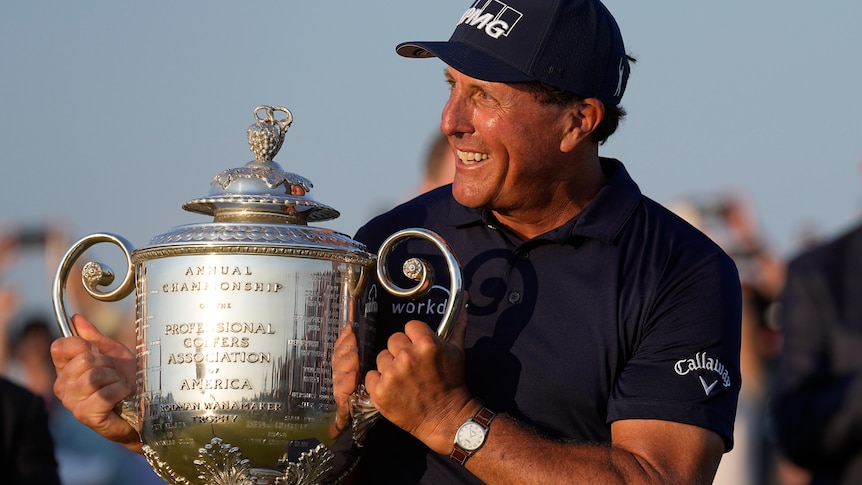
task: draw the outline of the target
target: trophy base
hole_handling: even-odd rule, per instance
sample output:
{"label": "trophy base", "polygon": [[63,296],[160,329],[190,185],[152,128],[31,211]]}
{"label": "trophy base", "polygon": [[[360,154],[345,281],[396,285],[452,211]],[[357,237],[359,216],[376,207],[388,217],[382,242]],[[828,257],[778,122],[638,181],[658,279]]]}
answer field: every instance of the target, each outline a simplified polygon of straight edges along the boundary
{"label": "trophy base", "polygon": [[210,442],[198,450],[198,458],[192,461],[197,477],[189,478],[176,471],[172,466],[161,459],[151,446],[144,445],[144,454],[156,473],[167,482],[173,485],[214,484],[261,485],[314,485],[337,484],[352,471],[358,460],[356,450],[350,453],[335,452],[322,443],[311,449],[301,453],[296,461],[291,461],[286,453],[278,460],[275,467],[252,466],[250,460],[244,457],[239,448],[218,438],[213,438]]}

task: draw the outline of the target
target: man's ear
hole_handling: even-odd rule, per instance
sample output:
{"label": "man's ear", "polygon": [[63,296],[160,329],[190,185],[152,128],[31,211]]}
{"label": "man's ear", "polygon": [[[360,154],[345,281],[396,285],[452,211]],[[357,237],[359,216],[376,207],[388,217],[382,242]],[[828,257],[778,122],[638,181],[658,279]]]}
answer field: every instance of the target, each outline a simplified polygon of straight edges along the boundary
{"label": "man's ear", "polygon": [[568,113],[568,121],[567,130],[561,144],[561,150],[565,152],[569,152],[585,140],[589,138],[592,133],[599,125],[603,119],[605,114],[604,106],[602,102],[595,98],[587,98],[573,104]]}

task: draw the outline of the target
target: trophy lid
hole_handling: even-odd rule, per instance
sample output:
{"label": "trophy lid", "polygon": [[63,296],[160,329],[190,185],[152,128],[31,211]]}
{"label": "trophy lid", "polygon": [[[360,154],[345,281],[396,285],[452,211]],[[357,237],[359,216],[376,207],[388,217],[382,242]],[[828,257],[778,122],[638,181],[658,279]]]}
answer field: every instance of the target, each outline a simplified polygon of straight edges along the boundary
{"label": "trophy lid", "polygon": [[[305,225],[309,222],[332,220],[340,215],[338,211],[314,200],[310,193],[313,186],[309,180],[299,175],[284,171],[273,159],[281,147],[286,133],[293,120],[291,112],[283,107],[258,106],[253,112],[257,122],[248,128],[247,133],[250,149],[256,158],[242,167],[225,170],[212,179],[209,194],[205,197],[186,202],[183,206],[184,210],[214,216],[214,222],[261,222],[284,223]],[[277,117],[277,113],[281,113],[283,117]]]}
{"label": "trophy lid", "polygon": [[136,249],[132,258],[136,262],[177,255],[218,252],[247,252],[263,254],[302,254],[307,257],[333,258],[371,264],[373,256],[365,253],[365,246],[346,235],[329,229],[309,226],[308,222],[324,221],[336,218],[340,215],[338,211],[314,200],[310,193],[313,184],[304,177],[284,171],[273,159],[282,145],[286,132],[292,121],[292,114],[284,107],[259,106],[253,111],[257,122],[247,129],[248,142],[256,158],[242,167],[225,170],[212,179],[208,196],[185,202],[182,207],[188,211],[214,216],[214,221],[176,226],[169,231],[151,238],[150,245]]}

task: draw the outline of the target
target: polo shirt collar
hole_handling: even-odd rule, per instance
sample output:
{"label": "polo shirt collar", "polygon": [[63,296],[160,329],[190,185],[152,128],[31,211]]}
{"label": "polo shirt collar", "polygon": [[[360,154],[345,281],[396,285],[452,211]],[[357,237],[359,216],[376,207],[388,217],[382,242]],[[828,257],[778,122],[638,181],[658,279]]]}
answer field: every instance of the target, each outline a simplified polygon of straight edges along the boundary
{"label": "polo shirt collar", "polygon": [[[568,239],[585,238],[596,239],[608,244],[612,243],[640,202],[642,196],[638,186],[632,179],[622,163],[616,159],[600,158],[602,168],[608,180],[584,211],[562,226],[570,231]],[[493,217],[484,210],[465,207],[452,199],[447,220],[448,226],[461,227],[479,224],[493,224]]]}

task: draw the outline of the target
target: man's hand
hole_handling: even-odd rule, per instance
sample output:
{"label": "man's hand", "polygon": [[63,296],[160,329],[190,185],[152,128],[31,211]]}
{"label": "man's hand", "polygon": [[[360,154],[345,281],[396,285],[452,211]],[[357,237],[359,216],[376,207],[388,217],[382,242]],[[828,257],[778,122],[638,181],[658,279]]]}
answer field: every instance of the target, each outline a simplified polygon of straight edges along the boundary
{"label": "man's hand", "polygon": [[473,399],[466,383],[465,372],[464,340],[467,322],[466,308],[462,306],[448,342],[441,340],[426,323],[414,320],[406,323],[404,331],[391,335],[387,348],[377,356],[377,370],[367,372],[365,383],[372,401],[386,419],[412,434],[438,453],[450,453],[452,446],[452,440],[458,426],[475,413],[479,406]]}
{"label": "man's hand", "polygon": [[54,392],[64,405],[78,420],[106,438],[119,442],[134,451],[141,452],[141,443],[138,431],[114,412],[114,405],[135,392],[136,366],[135,356],[130,350],[118,342],[105,336],[95,326],[79,315],[71,318],[77,336],[57,339],[51,346],[51,353],[57,372],[57,379],[54,385]]}
{"label": "man's hand", "polygon": [[360,371],[359,350],[356,337],[351,324],[347,323],[342,328],[333,348],[332,367],[333,395],[336,405],[336,415],[330,426],[329,432],[330,438],[335,438],[351,423],[351,411],[349,401],[349,397],[358,387],[360,380]]}

